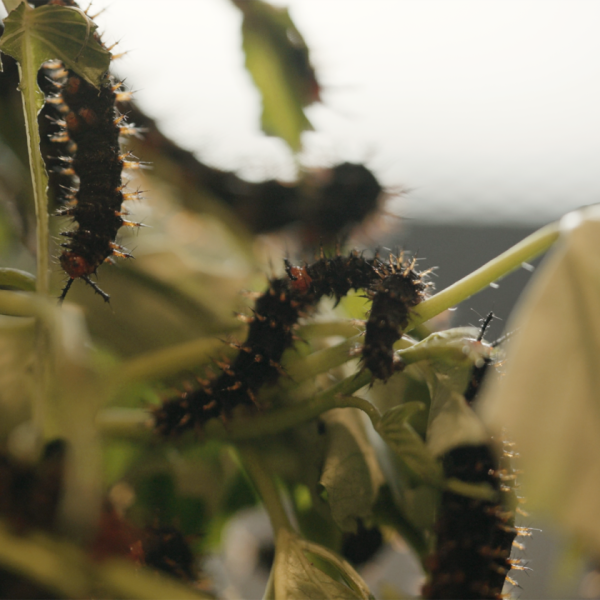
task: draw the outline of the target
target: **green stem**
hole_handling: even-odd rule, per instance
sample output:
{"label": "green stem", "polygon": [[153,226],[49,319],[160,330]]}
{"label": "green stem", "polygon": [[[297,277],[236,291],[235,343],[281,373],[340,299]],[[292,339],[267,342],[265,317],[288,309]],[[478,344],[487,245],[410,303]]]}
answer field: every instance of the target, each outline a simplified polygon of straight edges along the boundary
{"label": "green stem", "polygon": [[[307,401],[236,423],[235,421],[228,424],[227,430],[215,420],[207,425],[206,436],[215,439],[240,441],[278,433],[316,417],[323,412],[337,407],[352,406],[355,400],[348,400],[348,396],[371,382],[372,378],[367,370],[358,375],[342,381]],[[548,249],[559,236],[559,223],[554,223],[539,230],[463,279],[419,305],[418,314],[414,316],[407,328],[409,330],[471,296],[519,267],[522,263],[532,259]],[[362,335],[356,335],[335,346],[316,352],[308,357],[290,360],[285,366],[295,384],[299,383],[347,362],[361,342]],[[98,423],[105,434],[110,435],[139,437],[147,434],[139,424],[147,419],[143,410],[132,420],[130,412],[121,420],[118,411],[101,413]],[[143,379],[160,368],[160,362],[172,349],[128,363],[123,371],[123,379]],[[399,352],[406,362],[412,363],[429,357],[433,350],[421,346],[413,351]],[[208,341],[202,340],[189,345],[198,344],[193,350],[197,355],[208,351]],[[404,337],[394,347],[408,349],[414,344]],[[191,351],[182,348],[181,354],[189,357]]]}
{"label": "green stem", "polygon": [[[49,292],[49,271],[48,267],[49,245],[49,220],[47,200],[47,176],[40,150],[40,139],[37,119],[39,108],[39,92],[36,81],[37,69],[32,60],[33,50],[27,48],[23,54],[23,66],[19,62],[20,91],[21,89],[27,136],[29,158],[36,214],[37,250],[37,275],[36,286],[38,293],[46,296]],[[26,44],[30,44],[29,36],[25,36]]]}
{"label": "green stem", "polygon": [[[475,294],[519,267],[522,263],[534,258],[548,249],[556,240],[559,234],[559,223],[554,223],[539,230],[466,277],[420,304],[406,329],[408,331]],[[362,344],[362,334],[355,334],[359,322],[351,320],[309,324],[298,329],[299,337],[352,336],[342,342],[301,358],[291,355],[283,365],[294,383],[300,383],[343,364],[353,357]],[[224,348],[219,340],[208,340],[204,338],[144,355],[126,363],[121,372],[122,381],[146,380],[166,377],[205,362],[218,350]],[[407,347],[410,343],[404,338],[395,344],[396,349]]]}
{"label": "green stem", "polygon": [[[37,76],[38,64],[34,61],[35,53],[32,45],[34,41],[30,35],[24,35],[22,59],[18,62],[19,74],[19,88],[21,92],[26,128],[29,160],[36,214],[37,262],[36,290],[43,298],[49,294],[49,221],[47,197],[47,176],[40,149],[40,138],[37,119],[43,101],[41,92],[37,85]],[[49,386],[51,368],[49,351],[50,346],[49,331],[39,320],[36,324],[36,359],[35,363],[36,377],[36,388],[32,409],[32,419],[35,427],[42,431],[45,419],[45,403]],[[32,10],[27,4],[25,10]]]}
{"label": "green stem", "polygon": [[313,378],[317,375],[328,371],[347,362],[352,356],[353,352],[360,348],[362,340],[362,334],[358,334],[338,344],[315,352],[305,357],[298,358],[297,355],[283,362],[283,367],[286,371],[294,383],[299,383]]}
{"label": "green stem", "polygon": [[275,538],[281,529],[293,530],[287,514],[283,505],[280,494],[273,478],[269,473],[259,452],[253,445],[247,444],[237,446],[238,455],[245,470],[255,487],[269,515]]}
{"label": "green stem", "polygon": [[546,226],[535,232],[508,250],[457,282],[420,304],[417,308],[406,330],[409,331],[424,322],[467,299],[520,267],[523,263],[533,259],[548,250],[559,237],[560,229],[560,223],[556,222]]}
{"label": "green stem", "polygon": [[[283,363],[283,367],[290,376],[291,380],[296,384],[313,378],[345,363],[351,358],[359,356],[360,350],[363,340],[363,335],[359,334],[330,347],[318,351],[306,357],[299,358],[294,357]],[[414,342],[407,338],[402,338],[393,346],[397,349],[411,347]]]}
{"label": "green stem", "polygon": [[377,408],[369,401],[359,397],[351,396],[345,396],[340,398],[340,401],[344,402],[344,407],[352,408],[356,408],[363,411],[370,419],[374,429],[378,432],[381,419],[381,414]]}
{"label": "green stem", "polygon": [[336,319],[328,321],[319,321],[300,326],[296,332],[297,336],[303,339],[310,339],[328,337],[344,337],[349,338],[355,336],[364,330],[365,325],[364,321],[352,319]]}
{"label": "green stem", "polygon": [[[221,340],[213,338],[202,338],[144,354],[128,361],[123,366],[119,375],[120,379],[125,382],[156,380],[175,375],[187,369],[191,369],[208,361],[218,353],[226,351]],[[325,322],[319,322],[301,326],[296,333],[301,338],[313,339],[317,337],[326,337],[339,336],[344,337],[355,336],[361,322],[353,320],[334,320]],[[295,380],[297,375],[306,371],[306,375],[300,376],[303,380],[311,377],[313,372],[322,358],[316,357],[309,366],[301,367],[307,359],[293,362],[299,370],[290,372],[291,377]],[[342,364],[348,359],[347,351],[339,350],[342,354],[335,360],[336,364],[328,368]]]}

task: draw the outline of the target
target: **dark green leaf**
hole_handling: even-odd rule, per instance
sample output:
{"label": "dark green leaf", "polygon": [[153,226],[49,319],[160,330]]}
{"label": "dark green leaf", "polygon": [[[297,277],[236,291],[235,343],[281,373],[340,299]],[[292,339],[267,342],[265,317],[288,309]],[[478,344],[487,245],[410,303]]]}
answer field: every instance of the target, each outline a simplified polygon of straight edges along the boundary
{"label": "dark green leaf", "polygon": [[397,456],[417,479],[425,483],[440,485],[442,478],[442,469],[424,442],[407,421],[415,413],[425,408],[423,404],[415,402],[411,402],[391,409],[384,414],[378,427],[378,431],[387,444],[391,447]]}
{"label": "dark green leaf", "polygon": [[371,520],[372,508],[384,479],[373,447],[367,437],[360,411],[349,409],[338,409],[328,413],[321,418],[327,423],[328,448],[320,480],[320,484],[325,488],[333,519],[343,531],[355,532],[357,527],[356,519]]}

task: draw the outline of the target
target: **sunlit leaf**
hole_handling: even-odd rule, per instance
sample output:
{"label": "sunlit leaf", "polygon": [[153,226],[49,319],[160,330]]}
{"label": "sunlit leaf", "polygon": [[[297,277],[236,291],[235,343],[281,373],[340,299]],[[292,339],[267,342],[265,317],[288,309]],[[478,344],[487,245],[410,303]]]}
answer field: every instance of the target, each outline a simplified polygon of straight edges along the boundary
{"label": "sunlit leaf", "polygon": [[300,138],[302,132],[313,128],[304,112],[304,108],[319,99],[319,88],[314,71],[310,63],[308,49],[301,35],[294,25],[286,9],[272,6],[260,0],[241,0],[234,3],[242,10],[244,17],[242,26],[243,46],[246,58],[246,67],[252,76],[262,96],[263,105],[262,120],[263,130],[268,134],[281,137],[294,151],[298,151],[301,145]]}
{"label": "sunlit leaf", "polygon": [[[23,75],[19,88],[23,91],[28,81],[35,81],[35,73],[44,62],[55,59],[60,60],[70,69],[74,71],[93,85],[98,86],[102,76],[109,68],[110,54],[94,37],[95,25],[81,10],[69,7],[45,6],[33,9],[24,1],[4,20],[5,30],[0,40],[0,50],[16,59],[23,69],[31,70],[35,72]],[[37,88],[36,93],[38,108],[42,107],[43,97],[41,91]]]}
{"label": "sunlit leaf", "polygon": [[565,216],[562,241],[537,273],[508,328],[516,333],[508,348],[504,377],[491,383],[481,400],[483,417],[497,432],[504,428],[520,454],[521,477],[529,509],[542,512],[592,544],[596,550],[600,549],[600,521],[597,514],[600,501],[600,368],[600,255],[597,248],[600,231],[600,211],[595,207]]}

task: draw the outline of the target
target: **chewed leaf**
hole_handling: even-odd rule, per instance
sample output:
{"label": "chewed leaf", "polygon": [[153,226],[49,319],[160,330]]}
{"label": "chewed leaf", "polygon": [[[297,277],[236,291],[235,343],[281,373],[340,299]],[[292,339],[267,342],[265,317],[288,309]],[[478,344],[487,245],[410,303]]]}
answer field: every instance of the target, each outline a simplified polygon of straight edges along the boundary
{"label": "chewed leaf", "polygon": [[600,234],[600,212],[597,206],[568,215],[563,221],[566,225],[562,242],[539,271],[508,329],[517,331],[508,349],[504,377],[491,383],[481,400],[481,412],[486,422],[496,430],[505,429],[518,448],[523,474],[520,478],[528,500],[528,507],[544,513],[600,550],[600,522],[597,517],[600,501],[600,404],[599,400],[600,376],[598,361],[600,354],[600,256],[598,252],[598,238]]}
{"label": "chewed leaf", "polygon": [[[277,600],[311,600],[316,598],[331,600],[367,600],[372,598],[366,585],[350,565],[345,561],[327,549],[301,539],[294,534],[284,529],[279,532],[277,539],[275,561],[271,577],[273,582],[274,596]],[[308,556],[307,552],[316,556],[339,573],[339,580],[334,579],[328,574],[320,570]]]}
{"label": "chewed leaf", "polygon": [[109,68],[110,54],[94,37],[95,25],[83,12],[76,8],[56,6],[43,6],[33,9],[24,1],[4,20],[5,30],[0,42],[0,50],[16,59],[21,65],[28,64],[37,70],[47,60],[59,60],[93,85],[98,86],[102,76]]}
{"label": "chewed leaf", "polygon": [[243,46],[246,58],[246,66],[261,94],[263,103],[262,122],[263,129],[267,134],[281,137],[295,152],[301,147],[300,136],[303,131],[313,129],[304,112],[305,107],[319,100],[319,88],[314,71],[310,63],[308,49],[301,35],[294,25],[286,9],[273,7],[259,0],[244,0],[234,2],[242,10],[244,18],[242,26]]}
{"label": "chewed leaf", "polygon": [[332,410],[321,418],[327,423],[328,439],[328,449],[320,480],[326,491],[333,519],[343,531],[356,531],[356,519],[370,519],[372,515],[372,508],[384,479],[373,447],[367,437],[359,412],[349,409]]}

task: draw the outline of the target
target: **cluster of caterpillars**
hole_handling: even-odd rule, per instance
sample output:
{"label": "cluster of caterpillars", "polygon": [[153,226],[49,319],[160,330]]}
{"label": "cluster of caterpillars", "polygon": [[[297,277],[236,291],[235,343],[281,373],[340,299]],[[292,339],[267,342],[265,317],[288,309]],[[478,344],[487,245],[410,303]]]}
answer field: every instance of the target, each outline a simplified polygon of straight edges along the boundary
{"label": "cluster of caterpillars", "polygon": [[[422,591],[424,599],[501,599],[505,581],[517,585],[509,575],[510,569],[521,570],[527,569],[519,559],[510,558],[513,547],[523,549],[523,545],[516,541],[517,536],[531,536],[530,529],[515,526],[515,513],[522,512],[519,508],[515,490],[517,473],[511,465],[514,454],[511,442],[504,440],[499,451],[490,439],[490,444],[458,446],[447,453],[442,458],[445,477],[472,484],[487,484],[496,495],[496,500],[482,500],[447,491],[443,493],[435,527],[436,539],[435,552],[426,560],[430,576]],[[475,401],[486,373],[494,366],[493,359],[485,357],[480,365],[474,365],[464,397],[470,406]],[[478,340],[482,342],[485,331],[494,316],[491,312],[484,321]]]}
{"label": "cluster of caterpillars", "polygon": [[[123,201],[139,198],[139,192],[126,193],[122,181],[122,170],[138,168],[140,164],[135,158],[121,152],[120,138],[136,132],[135,127],[127,123],[116,107],[116,102],[126,100],[130,94],[121,90],[122,84],[114,81],[107,72],[98,89],[74,72],[65,68],[59,61],[44,63],[43,74],[53,88],[53,93],[47,96],[46,103],[52,107],[54,114],[47,114],[53,121],[55,129],[49,140],[58,145],[59,155],[53,157],[63,164],[54,168],[60,176],[63,207],[58,210],[57,215],[71,217],[77,227],[60,233],[69,240],[60,245],[64,248],[59,260],[69,279],[59,298],[62,302],[75,279],[81,278],[108,302],[109,296],[89,277],[95,274],[99,266],[115,257],[130,258],[130,253],[116,242],[118,232],[122,226],[137,227],[141,224],[126,220],[128,212],[123,206]],[[73,2],[52,0],[52,4],[76,6]]]}
{"label": "cluster of caterpillars", "polygon": [[[363,355],[363,367],[370,369],[374,376],[385,380],[403,365],[394,360],[393,344],[401,335],[400,329],[406,326],[410,309],[418,304],[425,296],[428,285],[425,281],[426,273],[419,273],[415,268],[415,259],[405,262],[402,257],[391,256],[387,262],[376,256],[369,260],[355,251],[346,256],[338,255],[329,259],[323,255],[313,263],[296,267],[286,261],[286,276],[271,280],[268,289],[257,298],[252,317],[245,317],[250,326],[245,343],[235,345],[239,352],[231,364],[220,363],[222,374],[212,381],[203,381],[201,388],[167,400],[154,413],[157,431],[164,435],[177,435],[192,429],[200,429],[211,418],[224,418],[240,405],[251,407],[256,404],[257,393],[263,385],[275,382],[282,372],[280,361],[284,351],[294,344],[294,330],[300,318],[310,312],[324,296],[333,297],[338,301],[352,290],[364,290],[373,303]],[[391,303],[395,306],[391,314],[385,312]],[[396,328],[392,335],[390,328]]]}

